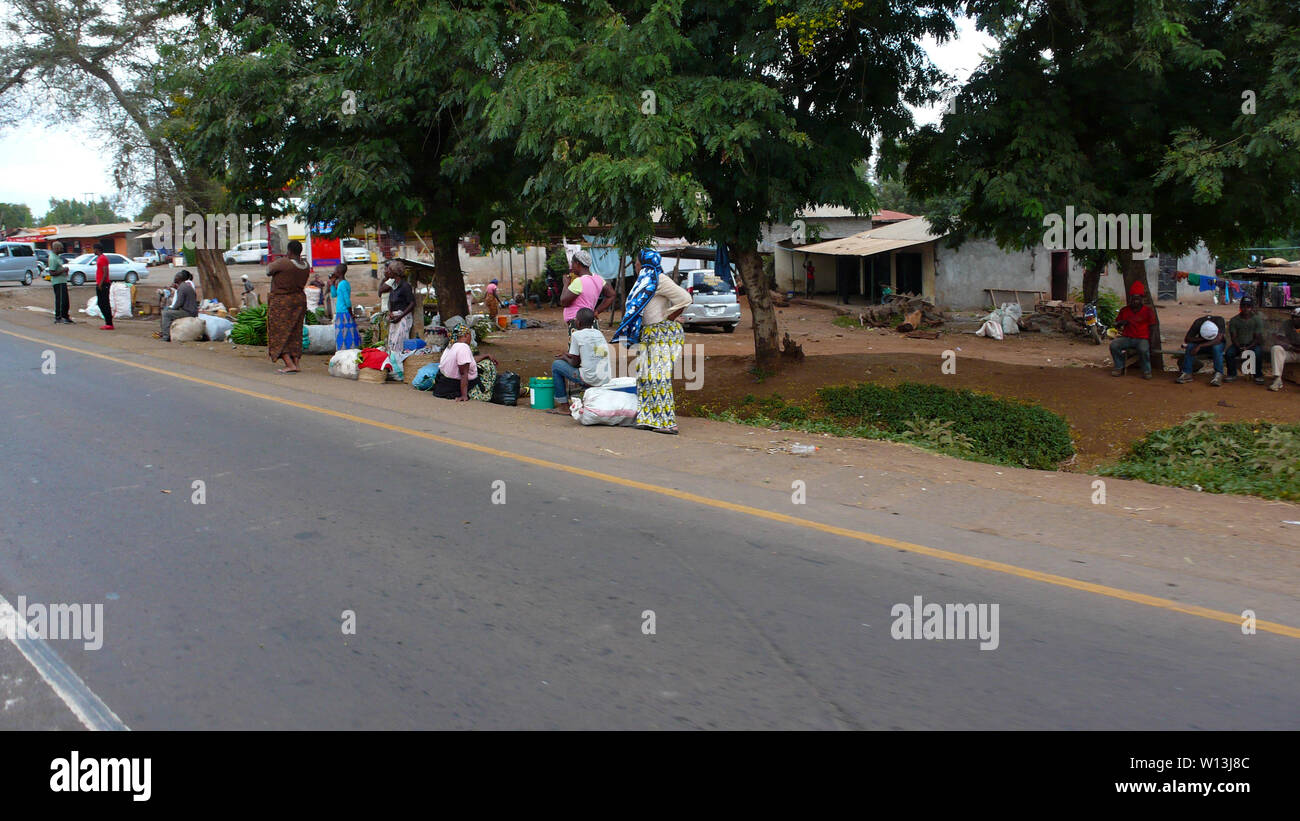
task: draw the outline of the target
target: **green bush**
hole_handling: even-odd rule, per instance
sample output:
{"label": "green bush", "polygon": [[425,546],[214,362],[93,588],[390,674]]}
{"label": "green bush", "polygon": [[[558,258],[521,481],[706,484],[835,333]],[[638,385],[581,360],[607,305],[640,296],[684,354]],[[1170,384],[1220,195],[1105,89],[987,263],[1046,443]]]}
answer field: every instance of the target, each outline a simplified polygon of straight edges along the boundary
{"label": "green bush", "polygon": [[1279,425],[1263,422],[1216,423],[1214,415],[1206,412],[1191,413],[1182,424],[1152,432],[1134,444],[1120,461],[1098,471],[1104,475],[1182,487],[1198,486],[1207,492],[1255,495],[1272,499],[1300,501],[1300,425]]}
{"label": "green bush", "polygon": [[828,414],[840,422],[895,433],[908,432],[908,423],[917,419],[951,422],[948,432],[968,440],[975,453],[998,462],[1050,470],[1074,453],[1068,424],[1064,418],[1040,406],[962,390],[955,390],[927,384],[904,383],[892,388],[868,383],[851,386],[825,387],[817,392]]}
{"label": "green bush", "polygon": [[1040,406],[924,384],[905,383],[892,388],[869,384],[822,388],[812,407],[788,402],[777,394],[762,399],[748,394],[729,410],[709,415],[714,418],[764,427],[783,427],[821,433],[905,442],[958,457],[1050,470],[1075,453],[1065,419]]}

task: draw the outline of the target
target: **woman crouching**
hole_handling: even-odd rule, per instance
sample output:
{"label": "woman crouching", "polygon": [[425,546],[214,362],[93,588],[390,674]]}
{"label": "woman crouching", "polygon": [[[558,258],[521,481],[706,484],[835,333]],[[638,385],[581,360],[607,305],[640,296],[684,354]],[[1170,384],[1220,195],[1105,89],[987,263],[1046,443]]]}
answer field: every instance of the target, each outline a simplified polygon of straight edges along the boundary
{"label": "woman crouching", "polygon": [[452,331],[452,343],[442,354],[432,392],[435,397],[460,401],[472,399],[490,401],[497,371],[496,360],[485,354],[475,357],[469,345],[471,334],[469,326],[461,324]]}

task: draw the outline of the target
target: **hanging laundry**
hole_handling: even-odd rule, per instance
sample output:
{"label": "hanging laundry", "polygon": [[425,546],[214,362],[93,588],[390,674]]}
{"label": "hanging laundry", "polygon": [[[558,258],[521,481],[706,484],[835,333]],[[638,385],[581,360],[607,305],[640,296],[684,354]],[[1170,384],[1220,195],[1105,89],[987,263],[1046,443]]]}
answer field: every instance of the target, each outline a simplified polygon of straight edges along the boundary
{"label": "hanging laundry", "polygon": [[1189,273],[1186,278],[1187,284],[1190,286],[1195,286],[1199,285],[1200,281],[1200,275],[1193,273]]}
{"label": "hanging laundry", "polygon": [[1200,280],[1200,285],[1199,290],[1203,292],[1208,291],[1212,291],[1216,289],[1218,280],[1214,277],[1204,276]]}

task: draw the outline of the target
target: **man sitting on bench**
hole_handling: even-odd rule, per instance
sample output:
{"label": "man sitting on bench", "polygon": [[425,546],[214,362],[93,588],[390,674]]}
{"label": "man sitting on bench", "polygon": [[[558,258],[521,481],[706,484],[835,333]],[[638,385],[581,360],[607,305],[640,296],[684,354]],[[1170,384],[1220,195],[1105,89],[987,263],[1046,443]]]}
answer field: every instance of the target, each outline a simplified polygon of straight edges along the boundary
{"label": "man sitting on bench", "polygon": [[1130,288],[1127,305],[1118,312],[1116,324],[1121,336],[1112,341],[1109,346],[1114,365],[1112,376],[1122,376],[1126,366],[1126,356],[1128,351],[1133,350],[1137,351],[1142,368],[1144,379],[1152,379],[1150,356],[1150,329],[1156,322],[1155,312],[1145,299],[1145,285],[1140,281],[1135,281]]}
{"label": "man sitting on bench", "polygon": [[1224,377],[1224,353],[1226,345],[1226,324],[1222,318],[1208,314],[1195,319],[1188,330],[1184,340],[1185,348],[1182,366],[1182,372],[1176,380],[1176,384],[1183,384],[1193,381],[1193,373],[1197,366],[1199,358],[1209,356],[1213,359],[1214,375],[1209,384],[1216,387],[1222,386]]}

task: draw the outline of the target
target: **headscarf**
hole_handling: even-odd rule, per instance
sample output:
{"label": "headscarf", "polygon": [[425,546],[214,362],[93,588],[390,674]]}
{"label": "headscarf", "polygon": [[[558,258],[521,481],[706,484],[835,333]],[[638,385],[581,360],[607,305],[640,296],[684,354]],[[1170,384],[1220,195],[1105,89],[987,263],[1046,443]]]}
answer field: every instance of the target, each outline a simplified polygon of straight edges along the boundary
{"label": "headscarf", "polygon": [[579,263],[590,271],[592,266],[592,259],[590,253],[584,249],[580,249],[574,253],[573,260]]}
{"label": "headscarf", "polygon": [[630,345],[639,344],[642,331],[642,311],[655,294],[662,269],[660,254],[652,249],[645,248],[640,251],[640,272],[627,298],[623,318],[611,341],[616,342],[622,341]]}

